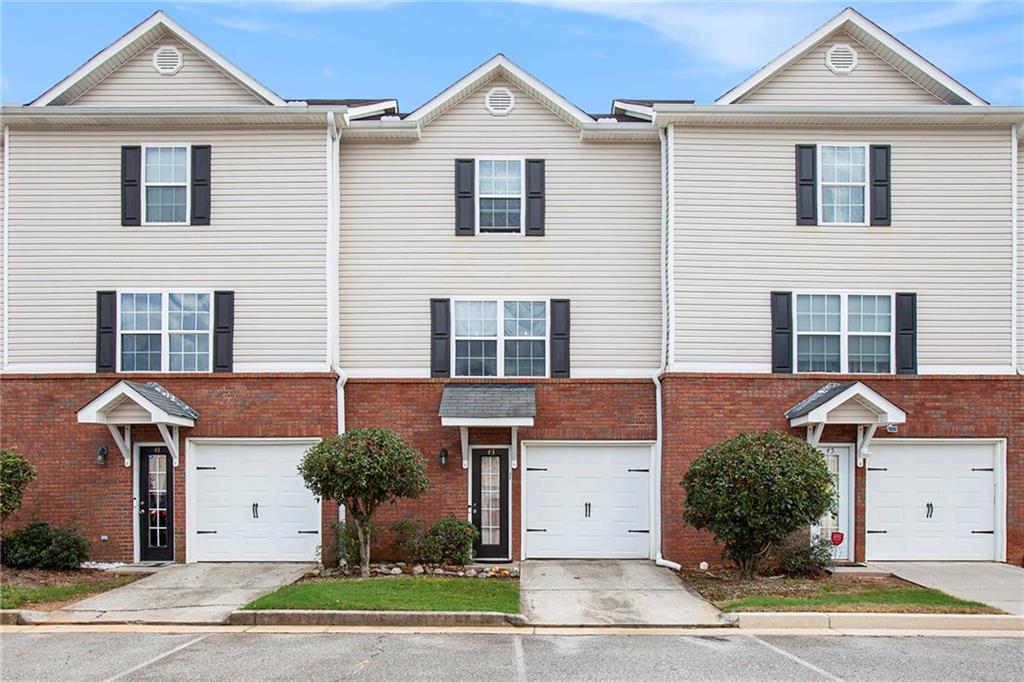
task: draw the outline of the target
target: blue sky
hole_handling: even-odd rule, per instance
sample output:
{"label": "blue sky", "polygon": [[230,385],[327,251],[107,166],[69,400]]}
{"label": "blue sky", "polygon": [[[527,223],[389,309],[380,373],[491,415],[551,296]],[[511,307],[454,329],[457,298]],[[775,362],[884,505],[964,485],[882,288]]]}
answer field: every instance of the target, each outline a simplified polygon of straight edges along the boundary
{"label": "blue sky", "polygon": [[[606,112],[613,97],[687,98],[710,102],[843,9],[845,2],[682,3],[542,1],[470,3],[381,2],[315,0],[303,2],[180,2],[59,3],[0,0],[0,86],[4,103],[24,103],[37,96],[154,11],[160,8],[254,77],[285,98],[398,97],[404,111],[412,110],[499,50],[587,111]],[[856,8],[992,103],[1024,105],[1024,3],[1019,2],[860,2]]]}

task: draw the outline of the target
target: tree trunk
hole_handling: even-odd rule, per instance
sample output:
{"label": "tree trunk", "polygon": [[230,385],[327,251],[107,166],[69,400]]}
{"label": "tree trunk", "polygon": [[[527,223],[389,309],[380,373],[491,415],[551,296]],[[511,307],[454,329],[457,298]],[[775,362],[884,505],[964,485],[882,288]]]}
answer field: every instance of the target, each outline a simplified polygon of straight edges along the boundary
{"label": "tree trunk", "polygon": [[370,573],[369,569],[370,559],[370,536],[368,528],[364,529],[363,523],[357,520],[353,519],[355,524],[359,543],[360,555],[360,573],[362,577],[369,577]]}

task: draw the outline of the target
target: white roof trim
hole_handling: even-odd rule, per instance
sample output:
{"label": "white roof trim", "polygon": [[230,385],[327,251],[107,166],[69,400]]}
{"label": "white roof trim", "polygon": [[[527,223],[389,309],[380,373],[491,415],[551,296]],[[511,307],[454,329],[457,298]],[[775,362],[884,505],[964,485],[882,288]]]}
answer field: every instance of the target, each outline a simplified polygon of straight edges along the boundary
{"label": "white roof trim", "polygon": [[848,7],[840,13],[744,81],[717,99],[715,104],[733,104],[752,92],[809,51],[834,32],[850,25],[864,32],[920,70],[924,76],[933,80],[967,103],[974,105],[987,105],[987,102],[880,27],[853,9]]}
{"label": "white roof trim", "polygon": [[505,56],[499,53],[411,113],[404,120],[415,121],[421,125],[425,125],[445,111],[463,99],[481,85],[498,75],[504,76],[529,94],[535,97],[566,120],[578,127],[595,122],[592,117],[528,73]]}
{"label": "white roof trim", "polygon": [[398,103],[396,100],[382,100],[382,101],[364,105],[347,107],[346,120],[357,120],[365,117],[379,115],[397,111]]}
{"label": "white roof trim", "polygon": [[111,58],[127,48],[142,35],[161,25],[223,72],[237,81],[243,86],[273,105],[282,107],[287,103],[276,94],[241,70],[161,11],[157,11],[147,19],[89,60],[76,70],[33,101],[29,106],[45,106],[74,86]]}
{"label": "white roof trim", "polygon": [[646,106],[628,102],[624,102],[620,100],[613,100],[612,114],[620,112],[624,114],[649,121],[653,120],[654,110],[653,106]]}
{"label": "white roof trim", "polygon": [[869,409],[877,413],[876,425],[901,424],[906,423],[906,413],[900,408],[877,392],[861,382],[857,382],[829,400],[813,409],[807,414],[795,417],[790,420],[790,425],[794,427],[810,424],[829,424],[828,416],[831,411],[851,400],[856,400]]}
{"label": "white roof trim", "polygon": [[124,426],[124,422],[115,422],[108,420],[107,413],[126,399],[131,400],[149,413],[149,422],[135,422],[137,423],[160,424],[178,426],[193,427],[196,419],[169,414],[122,380],[105,391],[91,401],[77,412],[77,422],[82,423],[116,425]]}
{"label": "white roof trim", "polygon": [[502,418],[494,417],[441,417],[442,426],[477,427],[510,427],[519,426],[532,427],[534,424],[534,417],[506,417]]}

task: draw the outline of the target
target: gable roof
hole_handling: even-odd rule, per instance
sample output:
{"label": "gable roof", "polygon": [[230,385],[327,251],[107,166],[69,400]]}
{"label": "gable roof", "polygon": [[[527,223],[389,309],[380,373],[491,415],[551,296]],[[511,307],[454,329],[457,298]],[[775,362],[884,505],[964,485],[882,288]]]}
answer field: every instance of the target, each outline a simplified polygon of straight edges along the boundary
{"label": "gable roof", "polygon": [[785,69],[837,30],[843,30],[911,80],[949,104],[988,105],[986,101],[880,27],[852,8],[848,7],[767,65],[717,99],[716,104],[734,104]]}
{"label": "gable roof", "polygon": [[503,77],[539,101],[562,119],[578,128],[595,122],[594,118],[537,79],[513,62],[502,53],[497,54],[408,115],[405,120],[418,122],[419,126],[424,126],[467,97],[478,88],[496,77]]}
{"label": "gable roof", "polygon": [[181,26],[162,11],[157,11],[109,46],[95,55],[72,73],[30,103],[33,107],[68,104],[167,34],[173,35],[247,90],[271,105],[283,106],[287,103],[276,94],[244,72]]}
{"label": "gable roof", "polygon": [[830,411],[851,400],[855,400],[876,414],[877,424],[898,424],[906,422],[906,413],[892,402],[860,381],[853,381],[845,383],[829,383],[788,410],[784,414],[792,426],[827,422]]}

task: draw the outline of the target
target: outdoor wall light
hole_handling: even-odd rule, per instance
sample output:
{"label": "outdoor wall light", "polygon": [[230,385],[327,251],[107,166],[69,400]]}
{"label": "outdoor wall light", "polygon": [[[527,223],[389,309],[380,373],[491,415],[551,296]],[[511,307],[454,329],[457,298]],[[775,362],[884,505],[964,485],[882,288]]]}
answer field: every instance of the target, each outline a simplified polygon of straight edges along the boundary
{"label": "outdoor wall light", "polygon": [[446,447],[442,447],[439,454],[439,462],[441,466],[446,466],[448,462],[449,453]]}
{"label": "outdoor wall light", "polygon": [[108,452],[108,448],[104,445],[100,445],[96,450],[95,457],[95,461],[97,465],[105,465],[106,459]]}

